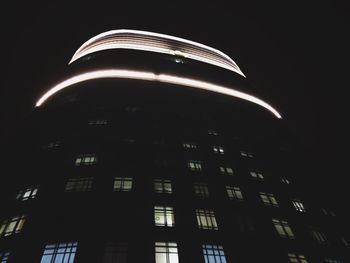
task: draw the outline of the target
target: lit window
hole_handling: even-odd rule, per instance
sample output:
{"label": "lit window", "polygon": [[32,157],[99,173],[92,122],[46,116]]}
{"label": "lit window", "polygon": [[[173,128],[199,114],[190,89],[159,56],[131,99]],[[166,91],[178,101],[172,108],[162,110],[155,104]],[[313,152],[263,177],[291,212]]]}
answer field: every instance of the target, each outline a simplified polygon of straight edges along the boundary
{"label": "lit window", "polygon": [[50,142],[50,143],[46,145],[46,149],[49,150],[54,150],[59,148],[60,146],[60,142],[56,141],[54,142]]}
{"label": "lit window", "polygon": [[105,125],[107,124],[107,120],[103,119],[98,119],[96,120],[89,120],[88,123],[89,126],[100,126]]}
{"label": "lit window", "polygon": [[25,216],[17,216],[10,219],[6,220],[3,221],[0,226],[0,237],[7,236],[9,236],[13,234],[20,233],[23,228],[23,226],[25,222]]}
{"label": "lit window", "polygon": [[174,211],[173,207],[161,206],[155,206],[154,209],[154,215],[155,225],[157,226],[161,226],[174,227],[175,224],[174,219]]}
{"label": "lit window", "polygon": [[34,199],[36,197],[38,189],[37,187],[29,187],[24,190],[20,190],[17,195],[16,198],[17,200],[24,201],[31,199]]}
{"label": "lit window", "polygon": [[104,263],[127,263],[127,244],[125,243],[107,243],[105,244],[104,253]]}
{"label": "lit window", "polygon": [[217,230],[218,230],[218,228],[215,216],[214,211],[210,210],[196,209],[196,212],[197,222],[200,229]]}
{"label": "lit window", "polygon": [[322,212],[327,216],[336,216],[334,212],[332,210],[324,208],[322,208]]}
{"label": "lit window", "polygon": [[126,192],[131,191],[133,182],[131,177],[116,177],[114,178],[113,191],[119,191]]}
{"label": "lit window", "polygon": [[161,193],[172,194],[172,184],[170,180],[160,179],[155,179],[154,182],[154,189],[156,193]]}
{"label": "lit window", "polygon": [[300,254],[290,253],[288,253],[288,257],[290,262],[293,263],[308,263],[304,255]]}
{"label": "lit window", "polygon": [[73,263],[74,261],[75,256],[77,248],[77,242],[73,243],[66,243],[54,244],[46,245],[42,258],[40,263]]}
{"label": "lit window", "polygon": [[89,191],[91,190],[93,178],[91,177],[87,177],[83,178],[72,178],[68,179],[68,180],[65,187],[65,191],[68,192],[82,192]]}
{"label": "lit window", "polygon": [[183,148],[188,149],[197,149],[197,145],[193,143],[183,143]]}
{"label": "lit window", "polygon": [[194,186],[194,192],[196,196],[201,197],[207,197],[209,196],[209,192],[207,184],[201,183],[195,183]]}
{"label": "lit window", "polygon": [[0,263],[7,263],[10,253],[11,252],[0,252]]}
{"label": "lit window", "polygon": [[242,192],[241,191],[239,187],[230,186],[226,186],[226,188],[227,194],[230,200],[243,200]]}
{"label": "lit window", "polygon": [[232,175],[234,174],[233,169],[229,167],[225,167],[221,166],[219,168],[221,174],[225,174]]}
{"label": "lit window", "polygon": [[317,230],[312,230],[311,232],[314,239],[320,244],[327,244],[328,242],[326,237],[325,234]]}
{"label": "lit window", "polygon": [[214,130],[208,130],[208,134],[211,135],[217,136],[218,134],[218,132]]}
{"label": "lit window", "polygon": [[201,171],[202,169],[202,165],[200,161],[193,160],[189,160],[191,161],[188,161],[188,168],[192,171]]}
{"label": "lit window", "polygon": [[285,177],[283,177],[280,179],[282,183],[286,184],[290,184],[290,180]]}
{"label": "lit window", "polygon": [[205,263],[225,263],[227,262],[225,256],[223,248],[221,245],[211,245],[205,244],[207,245],[202,245],[203,253],[205,261]]}
{"label": "lit window", "polygon": [[75,166],[84,166],[93,165],[97,163],[97,156],[94,154],[87,154],[85,155],[80,155],[77,157],[76,158],[75,162]]}
{"label": "lit window", "polygon": [[276,230],[281,237],[283,237],[293,239],[295,238],[293,233],[287,221],[280,220],[274,219],[272,219],[272,221],[274,225]]}
{"label": "lit window", "polygon": [[219,146],[213,146],[212,148],[214,152],[214,153],[219,154],[224,154],[224,150],[223,147]]}
{"label": "lit window", "polygon": [[327,263],[341,263],[341,261],[339,259],[327,257],[327,258],[324,259],[324,262]]}
{"label": "lit window", "polygon": [[296,200],[292,200],[293,206],[295,207],[296,211],[302,212],[306,212],[305,208],[303,204],[300,200],[298,200],[294,199]]}
{"label": "lit window", "polygon": [[278,207],[278,203],[276,199],[273,194],[269,193],[261,192],[259,192],[261,198],[264,204],[268,206],[273,206]]}
{"label": "lit window", "polygon": [[155,263],[177,263],[179,262],[178,258],[178,254],[177,243],[173,242],[155,242]]}
{"label": "lit window", "polygon": [[244,151],[242,151],[240,152],[241,156],[246,157],[253,158],[254,157],[252,153]]}
{"label": "lit window", "polygon": [[250,172],[251,177],[255,178],[256,179],[264,180],[264,177],[262,173],[261,172],[251,171]]}

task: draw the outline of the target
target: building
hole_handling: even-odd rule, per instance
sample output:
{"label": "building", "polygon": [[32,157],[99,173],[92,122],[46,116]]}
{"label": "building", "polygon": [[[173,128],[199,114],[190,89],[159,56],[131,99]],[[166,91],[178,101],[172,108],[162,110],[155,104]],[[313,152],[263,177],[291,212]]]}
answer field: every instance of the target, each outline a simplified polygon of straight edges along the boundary
{"label": "building", "polygon": [[145,261],[158,263],[197,262],[213,263],[240,262],[346,262],[350,241],[339,225],[334,211],[319,204],[310,203],[299,189],[293,175],[296,171],[292,165],[295,158],[288,146],[288,135],[280,113],[266,101],[253,95],[254,90],[237,64],[225,54],[213,48],[191,41],[162,34],[132,30],[114,30],[93,37],[81,46],[73,56],[63,80],[40,97],[28,121],[8,145],[3,161],[6,181],[1,190],[2,210],[0,221],[0,262],[39,262],[43,263],[80,262],[124,263]]}

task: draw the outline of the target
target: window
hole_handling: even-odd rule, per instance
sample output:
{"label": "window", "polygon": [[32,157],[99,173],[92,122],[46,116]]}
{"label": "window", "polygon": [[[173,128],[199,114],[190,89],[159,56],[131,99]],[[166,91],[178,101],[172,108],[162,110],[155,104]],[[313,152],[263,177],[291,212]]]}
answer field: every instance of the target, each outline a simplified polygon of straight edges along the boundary
{"label": "window", "polygon": [[259,192],[261,198],[264,204],[268,206],[273,206],[277,207],[279,206],[277,201],[273,194],[269,193],[261,192]]}
{"label": "window", "polygon": [[293,233],[287,221],[280,220],[274,219],[272,219],[272,221],[274,225],[276,230],[281,237],[283,237],[293,239],[295,238]]}
{"label": "window", "polygon": [[89,120],[88,123],[89,126],[98,126],[105,125],[107,124],[107,120],[103,119],[97,119],[95,120]]}
{"label": "window", "polygon": [[308,263],[304,255],[300,254],[290,253],[288,253],[288,257],[290,262],[293,263]]}
{"label": "window", "polygon": [[196,212],[197,222],[200,229],[217,230],[218,230],[218,228],[215,216],[214,211],[210,210],[196,209]]}
{"label": "window", "polygon": [[178,258],[178,254],[177,243],[173,242],[155,242],[155,263],[177,263],[179,262]]}
{"label": "window", "polygon": [[242,192],[241,191],[239,187],[230,186],[226,186],[226,188],[227,194],[230,200],[243,200]]}
{"label": "window", "polygon": [[232,175],[234,174],[233,169],[229,167],[225,167],[221,166],[219,168],[221,174],[225,174]]}
{"label": "window", "polygon": [[224,154],[224,150],[223,147],[219,146],[213,146],[212,148],[215,154]]}
{"label": "window", "polygon": [[221,245],[212,245],[204,244],[206,245],[202,245],[203,253],[205,261],[205,263],[226,263],[226,260],[223,248]]}
{"label": "window", "polygon": [[24,190],[20,190],[17,195],[16,198],[17,200],[24,201],[31,199],[34,199],[36,197],[38,189],[38,187],[29,187]]}
{"label": "window", "polygon": [[314,239],[320,244],[324,244],[328,243],[327,239],[324,233],[321,232],[317,230],[312,230],[311,232]]}
{"label": "window", "polygon": [[251,171],[250,172],[251,177],[257,179],[264,180],[264,177],[262,173],[261,172]]}
{"label": "window", "polygon": [[126,192],[131,191],[133,182],[131,177],[115,177],[114,180],[113,191],[119,191]]}
{"label": "window", "polygon": [[291,184],[290,180],[285,177],[283,177],[280,179],[282,183],[287,184]]}
{"label": "window", "polygon": [[202,165],[200,161],[193,160],[189,160],[191,161],[188,161],[188,168],[192,171],[201,171],[202,169]]}
{"label": "window", "polygon": [[0,252],[0,263],[7,263],[10,253],[11,252]]}
{"label": "window", "polygon": [[156,193],[161,193],[172,194],[172,184],[170,180],[160,179],[155,179],[154,182],[154,189]]}
{"label": "window", "polygon": [[218,132],[214,130],[208,130],[208,134],[211,135],[217,136],[218,134]]}
{"label": "window", "polygon": [[341,261],[339,259],[327,257],[327,258],[324,259],[324,262],[327,263],[341,263]]}
{"label": "window", "polygon": [[242,151],[240,152],[241,156],[246,157],[253,158],[254,157],[252,153],[244,151]]}
{"label": "window", "polygon": [[293,206],[295,207],[296,211],[301,212],[306,212],[305,208],[301,201],[296,199],[294,200],[292,200]]}
{"label": "window", "polygon": [[183,143],[183,148],[188,149],[197,149],[197,145],[193,143]]}
{"label": "window", "polygon": [[161,226],[174,227],[175,223],[174,218],[174,211],[173,207],[163,206],[155,206],[154,209],[154,215],[155,225],[157,226]]}
{"label": "window", "polygon": [[207,197],[209,196],[209,192],[207,184],[201,183],[195,183],[194,186],[194,192],[196,196],[201,197]]}
{"label": "window", "polygon": [[5,220],[1,223],[0,228],[0,237],[7,236],[9,236],[13,234],[20,233],[23,228],[23,226],[25,222],[25,216],[17,216],[10,219]]}
{"label": "window", "polygon": [[97,156],[94,154],[87,154],[85,155],[80,155],[77,157],[76,158],[75,162],[75,166],[84,166],[93,165],[97,163]]}
{"label": "window", "polygon": [[336,216],[334,212],[332,210],[324,208],[322,208],[322,212],[327,216]]}
{"label": "window", "polygon": [[51,142],[46,145],[46,149],[49,150],[54,150],[59,148],[61,143],[58,141],[54,141],[56,142]]}
{"label": "window", "polygon": [[73,243],[66,243],[54,244],[46,245],[42,258],[40,263],[73,263],[74,261],[75,256],[77,248],[77,242]]}
{"label": "window", "polygon": [[107,243],[105,244],[104,253],[104,263],[127,263],[127,244],[125,243]]}
{"label": "window", "polygon": [[341,240],[344,245],[346,248],[350,248],[350,241],[346,238],[342,237]]}
{"label": "window", "polygon": [[87,177],[83,178],[72,178],[68,179],[68,180],[65,187],[65,191],[68,192],[84,192],[89,191],[91,190],[93,178],[91,177]]}

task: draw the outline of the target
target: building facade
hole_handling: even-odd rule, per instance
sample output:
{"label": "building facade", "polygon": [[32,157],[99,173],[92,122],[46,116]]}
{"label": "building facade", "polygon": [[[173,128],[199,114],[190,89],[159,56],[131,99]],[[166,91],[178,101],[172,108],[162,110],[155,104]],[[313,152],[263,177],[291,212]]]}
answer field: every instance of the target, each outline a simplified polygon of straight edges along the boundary
{"label": "building facade", "polygon": [[128,263],[141,262],[168,263],[203,262],[207,263],[262,262],[325,262],[329,263],[348,262],[349,239],[337,222],[337,217],[333,210],[320,204],[311,203],[300,189],[294,174],[301,172],[292,167],[296,159],[281,114],[264,100],[253,95],[254,91],[241,70],[233,60],[219,50],[191,41],[167,35],[135,30],[114,30],[93,37],[81,46],[73,56],[62,80],[40,97],[30,117],[4,149],[2,159],[5,182],[1,188],[2,210],[0,216],[0,263],[15,262],[67,263],[80,262]]}

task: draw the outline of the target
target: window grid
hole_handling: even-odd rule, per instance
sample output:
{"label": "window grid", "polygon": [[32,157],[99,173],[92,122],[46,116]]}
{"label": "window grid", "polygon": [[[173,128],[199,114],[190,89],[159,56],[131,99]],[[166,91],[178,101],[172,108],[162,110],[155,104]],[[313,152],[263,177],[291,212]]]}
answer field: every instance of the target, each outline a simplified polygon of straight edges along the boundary
{"label": "window grid", "polygon": [[177,263],[179,262],[178,258],[178,254],[177,243],[173,242],[155,242],[155,263]]}
{"label": "window grid", "polygon": [[209,192],[207,184],[201,183],[195,183],[194,186],[194,192],[196,196],[201,197],[207,197],[209,196]]}
{"label": "window grid", "polygon": [[302,212],[306,212],[306,210],[303,204],[300,200],[295,199],[293,200],[292,201],[293,205],[296,210],[296,211],[300,212],[304,213]]}
{"label": "window grid", "polygon": [[163,206],[155,206],[154,209],[154,214],[155,226],[161,226],[174,227],[175,225],[174,215],[174,211],[173,207]]}
{"label": "window grid", "polygon": [[128,192],[132,190],[133,183],[133,179],[130,177],[116,177],[114,178],[113,191],[115,191]]}
{"label": "window grid", "polygon": [[340,260],[335,258],[330,258],[328,257],[324,259],[324,262],[327,263],[341,263],[341,261]]}
{"label": "window grid", "polygon": [[233,175],[234,173],[233,169],[229,167],[226,167],[220,166],[219,169],[222,175],[223,174]]}
{"label": "window grid", "polygon": [[252,153],[244,151],[240,151],[241,156],[245,157],[252,158],[254,157]]}
{"label": "window grid", "polygon": [[277,207],[279,206],[277,201],[274,195],[270,193],[260,192],[259,193],[261,198],[264,204],[268,206],[273,206]]}
{"label": "window grid", "polygon": [[289,184],[287,185],[291,184],[290,180],[285,177],[281,177],[280,181],[285,184]]}
{"label": "window grid", "polygon": [[73,242],[75,243],[63,243],[46,245],[42,258],[40,263],[73,263],[74,261],[75,256],[77,248],[77,242]]}
{"label": "window grid", "polygon": [[119,243],[107,243],[105,244],[104,253],[104,263],[127,263],[127,252],[128,246],[127,248],[127,243],[121,242]]}
{"label": "window grid", "polygon": [[81,155],[77,157],[76,156],[75,162],[75,166],[86,166],[93,165],[97,163],[97,156],[94,154],[87,154],[85,155]]}
{"label": "window grid", "polygon": [[226,191],[228,196],[230,200],[243,200],[243,196],[240,188],[238,187],[230,186],[226,186]]}
{"label": "window grid", "polygon": [[23,226],[25,222],[25,216],[17,216],[7,220],[4,220],[0,226],[0,237],[9,236],[13,234],[15,234],[20,233],[23,228]]}
{"label": "window grid", "polygon": [[281,237],[293,239],[295,238],[294,234],[287,221],[280,220],[274,219],[272,219],[274,225],[276,230]]}
{"label": "window grid", "polygon": [[288,257],[290,262],[293,263],[308,263],[304,255],[300,254],[290,253],[288,253]]}
{"label": "window grid", "polygon": [[11,252],[0,252],[0,263],[7,263],[10,253]]}
{"label": "window grid", "polygon": [[196,214],[198,226],[201,229],[214,230],[218,230],[218,228],[216,220],[214,211],[210,210],[198,209],[196,209]]}
{"label": "window grid", "polygon": [[206,245],[202,245],[204,260],[205,258],[205,263],[226,263],[226,260],[223,248],[221,245],[214,245],[204,244]]}
{"label": "window grid", "polygon": [[90,191],[92,187],[92,185],[93,177],[87,177],[83,178],[69,178],[66,184],[65,189],[66,192],[83,192]]}
{"label": "window grid", "polygon": [[188,149],[197,149],[197,145],[193,143],[183,143],[183,148]]}
{"label": "window grid", "polygon": [[154,189],[156,193],[161,193],[172,194],[172,185],[171,180],[161,179],[155,179],[154,182]]}
{"label": "window grid", "polygon": [[202,165],[200,161],[195,160],[192,160],[188,161],[188,168],[192,171],[202,171]]}
{"label": "window grid", "polygon": [[264,177],[262,173],[260,172],[254,171],[250,171],[251,178],[252,177],[256,179],[264,180]]}
{"label": "window grid", "polygon": [[312,233],[313,238],[320,244],[327,244],[328,242],[326,237],[324,233],[321,232],[316,230],[313,230]]}
{"label": "window grid", "polygon": [[17,195],[16,198],[17,200],[24,201],[31,199],[34,199],[36,196],[38,191],[38,187],[29,187],[24,190],[20,190]]}
{"label": "window grid", "polygon": [[223,155],[224,154],[224,150],[223,147],[219,146],[213,146],[212,148],[215,154],[222,154]]}

